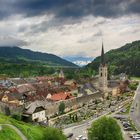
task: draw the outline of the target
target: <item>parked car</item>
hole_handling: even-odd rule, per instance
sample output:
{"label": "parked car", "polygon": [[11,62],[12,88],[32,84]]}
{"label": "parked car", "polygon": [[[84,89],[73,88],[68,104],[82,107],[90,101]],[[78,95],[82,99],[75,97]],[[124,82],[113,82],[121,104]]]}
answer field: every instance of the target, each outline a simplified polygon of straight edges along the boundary
{"label": "parked car", "polygon": [[80,135],[74,140],[83,140],[84,136],[83,138],[83,135]]}
{"label": "parked car", "polygon": [[87,138],[85,137],[83,137],[82,140],[87,140]]}
{"label": "parked car", "polygon": [[134,134],[133,139],[136,140],[140,139],[140,135],[135,135]]}
{"label": "parked car", "polygon": [[71,138],[73,135],[73,133],[70,133],[66,135],[67,138]]}
{"label": "parked car", "polygon": [[126,131],[130,131],[134,130],[130,127],[127,127],[123,129]]}
{"label": "parked car", "polygon": [[83,136],[84,135],[79,135],[78,138],[82,138]]}

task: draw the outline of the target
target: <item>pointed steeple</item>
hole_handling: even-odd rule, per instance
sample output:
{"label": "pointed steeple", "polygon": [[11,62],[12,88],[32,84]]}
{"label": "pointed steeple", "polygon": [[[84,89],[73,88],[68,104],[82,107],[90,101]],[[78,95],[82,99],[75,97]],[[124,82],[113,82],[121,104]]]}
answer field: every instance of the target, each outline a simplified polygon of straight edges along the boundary
{"label": "pointed steeple", "polygon": [[103,65],[105,65],[105,61],[104,50],[103,42],[102,41],[102,45],[101,58],[101,65],[105,66]]}

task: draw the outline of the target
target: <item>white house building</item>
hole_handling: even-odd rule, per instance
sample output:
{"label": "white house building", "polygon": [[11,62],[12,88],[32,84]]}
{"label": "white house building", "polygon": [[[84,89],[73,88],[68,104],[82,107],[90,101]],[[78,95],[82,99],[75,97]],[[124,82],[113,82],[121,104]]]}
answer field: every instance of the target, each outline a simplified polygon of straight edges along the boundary
{"label": "white house building", "polygon": [[45,122],[46,120],[46,109],[45,109],[43,104],[41,102],[37,101],[33,102],[25,108],[25,113],[24,111],[23,116],[24,120],[26,117],[26,120],[30,120],[34,122]]}

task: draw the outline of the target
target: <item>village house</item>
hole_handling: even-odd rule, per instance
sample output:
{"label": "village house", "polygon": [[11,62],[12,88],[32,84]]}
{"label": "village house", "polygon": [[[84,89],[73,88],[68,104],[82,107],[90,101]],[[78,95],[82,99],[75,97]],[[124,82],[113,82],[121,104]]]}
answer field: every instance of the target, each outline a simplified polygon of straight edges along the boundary
{"label": "village house", "polygon": [[74,97],[70,94],[72,93],[66,92],[59,92],[61,93],[52,94],[54,95],[50,96],[50,100],[55,101],[61,101],[69,99],[73,99]]}
{"label": "village house", "polygon": [[129,82],[128,80],[123,80],[126,78],[122,77],[124,78],[121,78],[121,80],[110,80],[108,83],[109,90],[111,91],[113,97],[114,96],[118,96],[124,93],[125,92],[129,91],[129,90],[128,86]]}
{"label": "village house", "polygon": [[13,83],[7,79],[0,79],[0,86],[6,87],[7,88],[13,85]]}
{"label": "village house", "polygon": [[43,104],[41,103],[43,102],[38,101],[34,101],[36,102],[33,102],[26,107],[25,106],[25,110],[22,115],[23,116],[23,120],[27,122],[29,121],[36,122],[46,122],[46,110]]}
{"label": "village house", "polygon": [[14,83],[12,84],[16,86],[17,85],[26,84],[27,83],[26,79],[25,81],[24,78],[9,78],[8,80],[12,83]]}
{"label": "village house", "polygon": [[8,104],[13,105],[19,106],[24,104],[25,103],[26,95],[17,93],[13,93],[8,90],[4,92],[5,93],[0,94],[0,101],[1,101]]}
{"label": "village house", "polygon": [[76,88],[77,86],[77,84],[75,80],[67,80],[66,82],[65,80],[64,86],[67,86],[72,88]]}

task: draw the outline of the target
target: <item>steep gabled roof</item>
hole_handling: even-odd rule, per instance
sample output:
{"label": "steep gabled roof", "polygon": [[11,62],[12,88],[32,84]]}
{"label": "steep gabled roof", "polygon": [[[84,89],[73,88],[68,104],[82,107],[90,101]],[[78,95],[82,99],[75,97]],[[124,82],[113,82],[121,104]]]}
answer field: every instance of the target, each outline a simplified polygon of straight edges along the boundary
{"label": "steep gabled roof", "polygon": [[59,92],[61,93],[54,94],[51,96],[51,100],[56,101],[64,100],[69,99],[74,97],[70,95],[72,94],[65,92]]}
{"label": "steep gabled roof", "polygon": [[[34,101],[36,102],[33,102],[24,109],[26,109],[25,114],[31,114],[35,113],[35,112],[37,108],[41,108],[43,110],[45,110],[45,108],[43,102],[39,101]],[[40,111],[42,110],[39,110],[39,112]]]}

